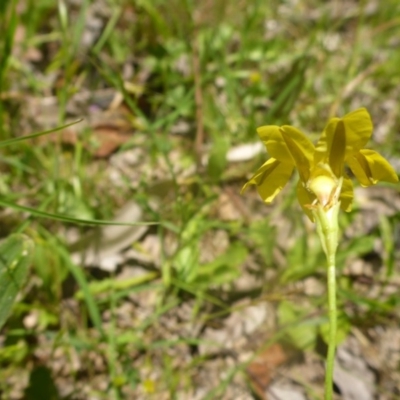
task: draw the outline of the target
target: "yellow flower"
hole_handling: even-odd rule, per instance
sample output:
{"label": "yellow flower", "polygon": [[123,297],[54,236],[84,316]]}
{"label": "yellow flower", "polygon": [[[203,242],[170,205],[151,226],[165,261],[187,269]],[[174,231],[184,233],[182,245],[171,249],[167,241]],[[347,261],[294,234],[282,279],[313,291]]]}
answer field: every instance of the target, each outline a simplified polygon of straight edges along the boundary
{"label": "yellow flower", "polygon": [[291,177],[293,170],[297,169],[300,179],[297,186],[297,196],[301,206],[310,219],[314,220],[312,209],[321,206],[326,210],[339,203],[341,208],[346,211],[351,211],[353,196],[353,185],[345,171],[345,163],[363,187],[374,185],[379,181],[398,182],[398,177],[392,166],[377,152],[363,148],[372,134],[373,127],[369,112],[364,108],[360,108],[346,115],[342,118],[331,118],[315,146],[302,132],[291,126],[263,126],[257,129],[258,135],[265,145],[271,158],[262,165],[255,174],[242,188],[242,193],[251,185],[256,185],[257,190],[264,202],[271,203]]}

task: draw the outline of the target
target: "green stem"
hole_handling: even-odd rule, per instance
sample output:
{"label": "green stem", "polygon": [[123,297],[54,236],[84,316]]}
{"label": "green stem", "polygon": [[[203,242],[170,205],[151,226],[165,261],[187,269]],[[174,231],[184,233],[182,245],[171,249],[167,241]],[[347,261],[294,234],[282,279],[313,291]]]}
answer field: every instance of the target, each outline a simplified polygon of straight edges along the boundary
{"label": "green stem", "polygon": [[320,205],[313,209],[313,213],[323,249],[327,258],[328,273],[327,277],[328,293],[329,334],[328,343],[328,351],[326,364],[325,385],[325,400],[332,400],[333,396],[333,377],[337,330],[337,316],[336,293],[336,273],[335,260],[338,243],[338,213],[341,205],[339,201],[330,208],[326,210]]}
{"label": "green stem", "polygon": [[333,376],[335,355],[336,345],[337,323],[336,289],[336,277],[335,256],[335,252],[327,257],[328,263],[328,275],[327,279],[328,287],[328,301],[329,323],[329,339],[326,365],[325,384],[325,400],[331,400],[333,397]]}

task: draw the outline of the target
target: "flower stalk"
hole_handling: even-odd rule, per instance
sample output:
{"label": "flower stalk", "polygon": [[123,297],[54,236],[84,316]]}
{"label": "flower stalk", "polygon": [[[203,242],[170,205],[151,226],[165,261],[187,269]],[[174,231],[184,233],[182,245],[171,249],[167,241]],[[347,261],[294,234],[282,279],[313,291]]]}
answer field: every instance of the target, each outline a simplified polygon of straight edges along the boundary
{"label": "flower stalk", "polygon": [[337,326],[336,286],[336,252],[338,244],[338,236],[339,232],[338,221],[338,215],[340,207],[340,202],[338,202],[326,212],[322,206],[319,206],[313,210],[318,234],[327,259],[327,275],[328,297],[329,334],[328,339],[328,350],[326,363],[325,384],[325,400],[331,400],[333,397],[333,377],[334,363],[336,348]]}

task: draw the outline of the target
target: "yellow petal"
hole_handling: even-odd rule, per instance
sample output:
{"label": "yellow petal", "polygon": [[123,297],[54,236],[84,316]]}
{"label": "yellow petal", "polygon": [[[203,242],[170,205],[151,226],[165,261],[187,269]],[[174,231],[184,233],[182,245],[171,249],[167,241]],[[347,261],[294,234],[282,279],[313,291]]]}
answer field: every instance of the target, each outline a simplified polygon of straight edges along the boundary
{"label": "yellow petal", "polygon": [[313,202],[316,198],[316,197],[307,190],[306,189],[303,185],[301,181],[299,181],[297,185],[297,197],[300,204],[305,214],[309,217],[312,222],[314,222],[314,218],[310,207]]}
{"label": "yellow petal", "polygon": [[270,156],[284,163],[294,165],[295,161],[291,152],[288,148],[287,144],[282,135],[282,130],[295,142],[298,147],[304,154],[307,159],[311,161],[314,153],[314,146],[310,140],[299,130],[291,126],[286,125],[281,127],[271,125],[269,126],[263,126],[258,128],[257,131],[260,138],[264,143]]}
{"label": "yellow petal", "polygon": [[373,125],[368,111],[364,108],[361,108],[347,114],[342,118],[331,118],[325,128],[316,146],[315,158],[314,159],[316,165],[320,162],[327,162],[331,153],[336,151],[335,148],[339,143],[339,139],[335,137],[338,132],[337,129],[339,121],[343,122],[345,130],[345,159],[363,148],[368,141],[372,133]]}
{"label": "yellow petal", "polygon": [[332,139],[331,144],[329,151],[329,164],[334,175],[338,178],[343,175],[343,170],[345,153],[346,145],[346,130],[344,122],[340,120],[336,123],[336,128]]}
{"label": "yellow petal", "polygon": [[316,145],[316,148],[314,156],[314,164],[316,165],[320,163],[328,163],[329,156],[329,152],[331,147],[331,145],[339,118],[331,118],[325,128],[321,135],[321,136]]}
{"label": "yellow petal", "polygon": [[365,146],[372,134],[373,126],[370,116],[368,112],[365,108],[361,108],[345,115],[342,119],[344,124],[346,128],[346,156],[355,153],[360,150]]}
{"label": "yellow petal", "polygon": [[354,194],[352,181],[346,176],[344,176],[341,191],[339,198],[341,202],[340,208],[347,212],[351,211]]}
{"label": "yellow petal", "polygon": [[293,165],[283,163],[271,157],[267,162],[263,164],[255,174],[243,187],[241,193],[242,193],[251,185],[256,185],[259,194],[265,203],[270,203],[282,189],[289,179],[293,171]]}
{"label": "yellow petal", "polygon": [[295,141],[298,146],[310,162],[313,158],[315,147],[314,145],[311,141],[306,135],[299,130],[293,127],[288,125],[285,125],[281,127],[281,132],[282,130],[288,135],[289,135],[292,140]]}
{"label": "yellow petal", "polygon": [[308,138],[301,132],[294,128],[290,126],[283,126],[280,130],[281,135],[285,142],[299,172],[300,177],[303,182],[307,182],[309,178],[310,174],[310,164],[314,154],[315,147]]}
{"label": "yellow petal", "polygon": [[392,166],[391,166],[387,160],[378,153],[372,150],[364,149],[354,154],[346,160],[350,168],[362,186],[367,187],[375,184],[379,181],[386,181],[392,183],[398,183],[398,177]]}
{"label": "yellow petal", "polygon": [[284,141],[280,132],[280,126],[269,125],[257,128],[257,132],[260,138],[265,145],[270,156],[284,163],[289,164],[294,164],[293,160],[285,142]]}

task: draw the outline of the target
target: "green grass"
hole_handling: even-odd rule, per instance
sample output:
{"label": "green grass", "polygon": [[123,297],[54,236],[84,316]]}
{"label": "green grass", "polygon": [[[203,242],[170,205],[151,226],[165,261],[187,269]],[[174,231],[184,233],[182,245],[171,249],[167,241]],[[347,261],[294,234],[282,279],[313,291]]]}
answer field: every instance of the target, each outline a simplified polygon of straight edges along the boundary
{"label": "green grass", "polygon": [[[400,142],[398,51],[400,6],[396,0],[377,2],[374,11],[367,2],[307,2],[259,1],[109,0],[100,10],[96,1],[83,1],[79,7],[45,0],[6,1],[0,4],[0,24],[4,32],[0,39],[0,139],[9,140],[82,120],[67,129],[78,134],[72,145],[64,142],[62,131],[25,141],[2,142],[0,183],[2,239],[17,231],[28,235],[35,242],[35,254],[28,280],[1,335],[0,397],[5,399],[38,398],[34,388],[40,383],[60,393],[63,383],[70,388],[69,399],[86,399],[92,394],[101,399],[160,398],[190,398],[198,388],[198,372],[209,368],[209,357],[197,352],[205,339],[187,326],[224,327],[224,320],[240,306],[266,302],[276,307],[274,330],[259,348],[277,340],[301,351],[317,352],[316,342],[324,335],[325,296],[305,294],[301,284],[311,277],[324,285],[323,256],[313,228],[305,224],[295,198],[294,186],[287,188],[271,207],[265,207],[252,191],[240,198],[239,189],[266,155],[241,164],[226,162],[226,154],[232,146],[257,141],[255,127],[268,124],[292,124],[316,138],[331,115],[341,115],[363,105],[369,110],[376,126],[374,147],[399,166]],[[385,197],[378,199],[392,210],[371,227],[350,233],[362,211],[357,208],[340,218],[344,236],[338,266],[344,272],[339,279],[340,327],[343,338],[355,328],[365,330],[376,325],[387,327],[399,313],[398,298],[385,288],[399,275],[397,227],[400,211]],[[80,266],[72,261],[69,236],[81,237],[109,223],[128,200],[139,204],[143,212],[139,220],[124,223],[155,222],[131,247],[142,256],[143,276],[125,277]],[[127,124],[131,135],[113,157],[96,158],[96,117],[100,111],[108,124]],[[371,291],[347,270],[352,261],[378,259],[377,278]],[[243,378],[246,362],[229,369],[224,379],[205,389],[204,398],[224,398],[233,380]],[[114,164],[128,152],[137,158],[120,169]],[[249,290],[241,290],[238,283],[244,275],[255,279]],[[223,195],[231,202],[233,218],[224,218]],[[104,110],[118,93],[117,116]],[[145,238],[158,244],[150,255]],[[208,166],[198,161],[209,156]],[[18,384],[14,377],[25,377]]]}

